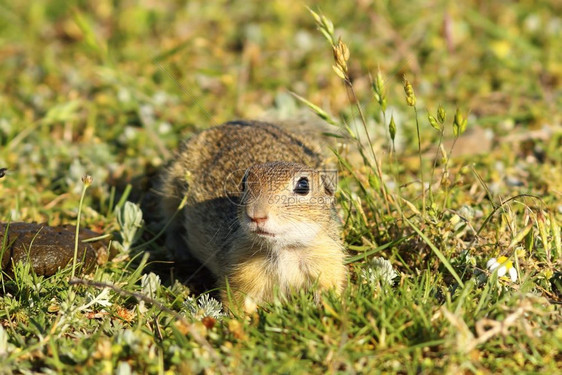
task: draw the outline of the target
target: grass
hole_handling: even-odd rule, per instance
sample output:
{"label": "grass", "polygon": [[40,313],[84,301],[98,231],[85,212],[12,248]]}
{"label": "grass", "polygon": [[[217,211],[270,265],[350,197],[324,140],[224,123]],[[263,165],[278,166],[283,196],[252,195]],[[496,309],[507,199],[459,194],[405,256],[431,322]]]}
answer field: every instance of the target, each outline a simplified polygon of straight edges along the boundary
{"label": "grass", "polygon": [[[557,373],[562,366],[562,298],[561,191],[562,19],[560,6],[548,1],[482,4],[478,2],[311,2],[306,5],[317,13],[318,20],[298,1],[189,3],[71,2],[57,0],[49,2],[24,1],[0,4],[0,150],[0,168],[9,168],[0,182],[0,220],[76,224],[106,233],[116,233],[118,256],[85,278],[90,281],[70,287],[71,266],[51,277],[34,276],[27,264],[17,265],[12,276],[2,273],[0,304],[0,368],[2,373],[190,373],[194,372],[259,373]],[[309,294],[294,295],[288,303],[275,302],[248,317],[223,315],[207,297],[197,297],[197,279],[187,282],[171,268],[158,239],[150,243],[152,227],[139,228],[139,211],[124,200],[140,202],[143,189],[182,139],[196,131],[235,118],[292,117],[315,112],[337,125],[332,133],[356,140],[336,149],[340,166],[339,201],[350,262],[349,284],[341,298],[329,294],[317,305]],[[487,260],[507,255],[520,275],[515,283],[486,270]],[[388,259],[399,275],[392,287],[372,270],[374,256]],[[493,148],[485,145],[476,129],[485,129],[495,136]],[[80,204],[84,174],[94,178]],[[391,117],[396,128],[394,136],[388,135]],[[153,253],[150,259],[135,247]]]}

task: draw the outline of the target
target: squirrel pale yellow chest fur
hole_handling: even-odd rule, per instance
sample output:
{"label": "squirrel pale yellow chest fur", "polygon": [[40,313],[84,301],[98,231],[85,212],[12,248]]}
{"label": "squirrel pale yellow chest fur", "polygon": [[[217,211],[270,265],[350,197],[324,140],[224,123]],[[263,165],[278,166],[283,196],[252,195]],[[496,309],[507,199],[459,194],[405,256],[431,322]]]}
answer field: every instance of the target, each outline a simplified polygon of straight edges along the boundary
{"label": "squirrel pale yellow chest fur", "polygon": [[[339,293],[346,275],[343,265],[343,253],[330,241],[323,241],[320,237],[315,244],[305,249],[297,249],[289,251],[283,251],[275,255],[259,252],[255,254],[240,254],[239,260],[228,275],[227,279],[237,299],[237,303],[243,302],[246,309],[254,302],[267,301],[271,300],[276,290],[283,294],[288,294],[302,288],[309,288],[314,285],[317,289],[316,293],[333,288]],[[244,291],[241,295],[238,291]]]}
{"label": "squirrel pale yellow chest fur", "polygon": [[322,169],[323,161],[319,148],[307,138],[290,132],[268,123],[239,121],[228,123],[204,131],[193,137],[182,146],[165,174],[162,185],[162,209],[165,217],[172,217],[183,199],[186,203],[167,232],[167,245],[178,258],[195,257],[213,272],[223,290],[233,292],[230,296],[223,294],[223,303],[233,302],[240,307],[247,308],[271,300],[275,292],[285,295],[302,288],[309,289],[314,285],[316,294],[327,289],[333,289],[339,293],[345,283],[346,271],[338,221],[334,209],[335,173]]}

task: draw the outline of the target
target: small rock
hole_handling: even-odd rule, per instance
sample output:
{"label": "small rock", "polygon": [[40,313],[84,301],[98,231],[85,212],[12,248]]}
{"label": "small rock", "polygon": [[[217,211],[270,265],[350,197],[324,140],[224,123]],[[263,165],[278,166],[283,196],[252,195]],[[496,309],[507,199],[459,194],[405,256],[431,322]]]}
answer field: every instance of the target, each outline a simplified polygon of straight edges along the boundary
{"label": "small rock", "polygon": [[[2,250],[1,269],[9,274],[13,274],[13,266],[18,262],[30,262],[34,272],[38,275],[50,276],[71,263],[74,255],[75,237],[76,226],[67,225],[54,227],[43,224],[19,222],[15,223],[0,223],[0,246]],[[84,240],[101,235],[87,229],[80,229],[79,235],[78,262],[83,272],[88,272],[98,263],[106,261],[108,244],[106,240],[84,243]],[[6,244],[6,248],[2,249],[2,244]]]}

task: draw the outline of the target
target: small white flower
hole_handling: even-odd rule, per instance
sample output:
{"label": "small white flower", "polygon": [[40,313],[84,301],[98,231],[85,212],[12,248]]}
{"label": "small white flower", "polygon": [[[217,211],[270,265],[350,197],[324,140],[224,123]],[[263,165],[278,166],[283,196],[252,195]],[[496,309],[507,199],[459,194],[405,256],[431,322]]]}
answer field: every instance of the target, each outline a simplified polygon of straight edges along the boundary
{"label": "small white flower", "polygon": [[141,284],[142,292],[151,298],[156,298],[156,292],[161,285],[161,281],[159,276],[151,272],[147,274],[144,274],[141,278]]}
{"label": "small white flower", "polygon": [[498,258],[491,258],[487,263],[487,268],[492,272],[497,269],[497,275],[500,277],[504,277],[508,273],[512,282],[516,282],[518,278],[517,272],[513,265],[512,261],[510,261],[506,256],[502,256]]}
{"label": "small white flower", "polygon": [[394,279],[398,276],[397,272],[393,269],[392,264],[387,260],[381,257],[375,257],[369,261],[366,265],[366,267],[361,270],[362,278],[367,280],[371,283],[374,283],[380,280],[387,284],[392,286],[394,283]]}
{"label": "small white flower", "polygon": [[86,293],[86,298],[88,302],[86,304],[76,307],[78,311],[85,311],[90,310],[91,306],[99,305],[103,307],[107,307],[113,305],[110,301],[111,296],[110,292],[112,292],[107,288],[103,288],[100,293],[96,295],[96,294],[89,292]]}
{"label": "small white flower", "polygon": [[224,316],[223,307],[221,303],[215,299],[209,296],[209,294],[205,294],[197,298],[189,297],[184,301],[184,304],[191,316],[200,318],[209,316],[216,319],[220,319]]}

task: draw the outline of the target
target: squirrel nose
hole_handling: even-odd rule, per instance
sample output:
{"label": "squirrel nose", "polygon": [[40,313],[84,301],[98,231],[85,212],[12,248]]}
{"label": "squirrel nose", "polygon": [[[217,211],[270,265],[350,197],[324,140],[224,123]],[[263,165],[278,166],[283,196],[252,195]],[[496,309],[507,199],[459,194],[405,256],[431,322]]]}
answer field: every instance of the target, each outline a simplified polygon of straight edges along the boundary
{"label": "squirrel nose", "polygon": [[251,221],[255,223],[259,226],[260,225],[262,225],[267,221],[268,217],[267,215],[260,216],[254,215],[256,216],[252,216],[248,215]]}

